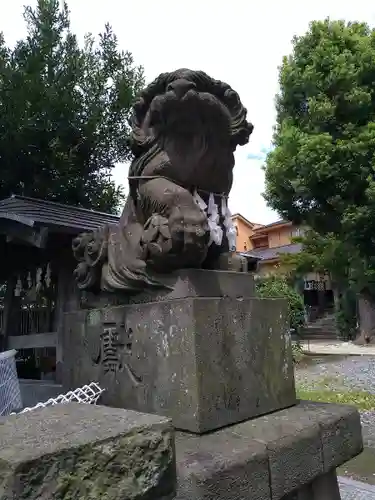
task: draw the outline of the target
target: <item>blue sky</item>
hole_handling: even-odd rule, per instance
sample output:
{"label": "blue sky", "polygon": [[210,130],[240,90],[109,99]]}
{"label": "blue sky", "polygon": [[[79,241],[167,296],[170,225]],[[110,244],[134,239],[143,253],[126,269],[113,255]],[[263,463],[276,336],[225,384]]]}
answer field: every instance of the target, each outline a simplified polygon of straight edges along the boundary
{"label": "blue sky", "polygon": [[[344,1],[340,0],[315,0],[311,2],[303,2],[295,0],[251,2],[247,0],[233,0],[229,2],[214,0],[190,0],[186,3],[173,0],[68,0],[73,29],[81,39],[86,32],[100,33],[106,21],[110,23],[118,36],[121,48],[132,51],[137,63],[144,65],[147,81],[151,80],[161,72],[174,70],[180,67],[204,70],[212,76],[227,82],[237,91],[248,110],[248,117],[255,127],[249,144],[239,149],[236,154],[235,178],[230,200],[231,212],[239,212],[254,222],[267,223],[277,219],[277,215],[267,207],[261,195],[264,188],[264,173],[261,168],[266,154],[271,147],[273,126],[275,121],[274,97],[278,88],[278,67],[284,55],[290,53],[292,36],[304,34],[311,20],[327,18],[364,21],[375,25],[375,7],[369,0]],[[11,0],[2,10],[0,21],[0,30],[4,32],[6,39],[11,43],[25,34],[22,12],[24,3],[34,4],[36,0]],[[113,173],[117,183],[127,184],[127,165],[118,165]]]}

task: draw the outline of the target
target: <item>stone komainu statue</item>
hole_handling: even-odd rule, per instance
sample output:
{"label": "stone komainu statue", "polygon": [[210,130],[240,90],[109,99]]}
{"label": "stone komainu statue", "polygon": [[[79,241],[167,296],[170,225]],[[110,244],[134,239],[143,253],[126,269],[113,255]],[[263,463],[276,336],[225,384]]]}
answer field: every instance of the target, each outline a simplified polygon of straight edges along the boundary
{"label": "stone komainu statue", "polygon": [[247,112],[235,91],[225,83],[211,78],[203,72],[183,69],[174,72],[162,74],[143,91],[134,105],[131,140],[131,146],[134,157],[129,173],[129,194],[119,223],[105,226],[92,233],[84,233],[73,241],[73,252],[79,262],[75,275],[79,288],[86,290],[122,291],[136,292],[146,288],[163,286],[162,275],[173,270],[184,268],[228,269],[235,258],[235,233],[227,203],[233,180],[234,154],[236,147],[247,143],[253,127],[246,119]]}

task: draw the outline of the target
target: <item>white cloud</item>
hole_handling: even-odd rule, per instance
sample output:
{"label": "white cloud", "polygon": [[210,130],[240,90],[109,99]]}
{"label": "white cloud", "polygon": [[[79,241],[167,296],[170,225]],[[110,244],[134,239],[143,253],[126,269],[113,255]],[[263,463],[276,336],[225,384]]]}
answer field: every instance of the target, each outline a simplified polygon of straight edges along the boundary
{"label": "white cloud", "polygon": [[[317,0],[305,3],[296,0],[251,2],[244,0],[234,0],[230,2],[209,0],[191,0],[187,3],[170,0],[125,0],[68,0],[73,29],[81,38],[85,32],[100,33],[105,22],[109,22],[118,36],[121,48],[132,51],[137,63],[144,65],[148,82],[162,72],[185,67],[204,70],[212,76],[227,82],[237,91],[248,110],[249,119],[255,126],[249,145],[240,149],[236,155],[235,180],[231,196],[231,207],[234,212],[241,212],[247,219],[265,223],[276,219],[277,215],[267,208],[261,194],[264,188],[264,175],[261,169],[262,160],[249,160],[247,155],[262,156],[272,141],[272,130],[275,119],[274,100],[278,83],[278,67],[283,55],[290,53],[292,36],[305,33],[310,21],[327,17],[363,21],[375,25],[375,10],[367,0],[346,3],[341,0]],[[9,42],[13,42],[24,34],[24,25],[22,17],[23,5],[27,0],[12,0],[2,11],[0,26]],[[117,182],[126,183],[127,166],[118,166],[113,174]]]}

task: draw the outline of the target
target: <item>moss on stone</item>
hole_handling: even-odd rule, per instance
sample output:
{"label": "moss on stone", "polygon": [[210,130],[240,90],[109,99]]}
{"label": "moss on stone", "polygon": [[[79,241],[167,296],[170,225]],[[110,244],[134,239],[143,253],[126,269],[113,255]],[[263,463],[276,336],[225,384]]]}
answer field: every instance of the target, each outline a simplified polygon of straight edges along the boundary
{"label": "moss on stone", "polygon": [[[66,450],[57,454],[51,454],[21,465],[7,478],[10,492],[15,481],[19,484],[18,500],[38,500],[42,498],[58,500],[115,500],[119,498],[148,500],[159,497],[158,490],[171,483],[170,479],[175,473],[173,450],[170,433],[166,433],[144,429],[112,439]],[[14,497],[2,496],[1,500],[9,499]]]}

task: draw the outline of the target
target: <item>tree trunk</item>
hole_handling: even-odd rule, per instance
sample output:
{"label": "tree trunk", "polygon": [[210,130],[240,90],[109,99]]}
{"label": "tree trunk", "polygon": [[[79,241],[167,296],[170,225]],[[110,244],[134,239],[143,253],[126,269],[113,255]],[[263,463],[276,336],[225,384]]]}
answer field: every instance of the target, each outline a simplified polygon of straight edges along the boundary
{"label": "tree trunk", "polygon": [[356,339],[356,343],[363,344],[367,344],[371,342],[375,342],[375,297],[371,296],[368,292],[363,292],[358,295],[358,311],[359,323],[360,329],[358,338]]}
{"label": "tree trunk", "polygon": [[332,288],[334,299],[334,309],[335,313],[338,313],[340,309],[340,298],[341,292],[337,286],[333,285],[332,284]]}

